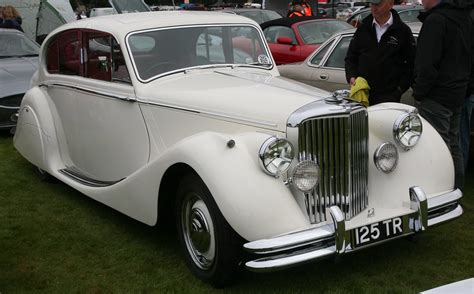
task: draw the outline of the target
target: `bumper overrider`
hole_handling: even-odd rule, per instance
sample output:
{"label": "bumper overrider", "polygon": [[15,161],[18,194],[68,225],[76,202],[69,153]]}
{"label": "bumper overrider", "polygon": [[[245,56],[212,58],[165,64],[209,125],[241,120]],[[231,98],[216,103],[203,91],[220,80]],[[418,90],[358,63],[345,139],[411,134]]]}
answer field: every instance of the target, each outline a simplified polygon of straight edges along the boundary
{"label": "bumper overrider", "polygon": [[[319,227],[246,243],[244,245],[245,250],[256,255],[261,255],[260,258],[246,262],[246,266],[249,270],[262,272],[282,269],[333,255],[339,255],[360,249],[369,246],[356,246],[354,230],[346,230],[346,224],[343,214],[338,206],[333,206],[328,209],[333,222]],[[462,215],[463,209],[458,202],[463,193],[458,189],[427,199],[425,194],[420,187],[413,187],[409,189],[411,213],[397,217],[403,225],[400,225],[396,236],[371,243],[370,245],[378,244],[404,236],[421,232],[432,226],[454,219]]]}

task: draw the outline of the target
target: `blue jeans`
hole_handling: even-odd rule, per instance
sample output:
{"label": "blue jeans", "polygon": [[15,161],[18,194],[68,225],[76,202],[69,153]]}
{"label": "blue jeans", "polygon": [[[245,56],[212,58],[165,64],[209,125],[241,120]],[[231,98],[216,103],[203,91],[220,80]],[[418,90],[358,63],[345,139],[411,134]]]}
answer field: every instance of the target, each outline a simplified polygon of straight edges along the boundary
{"label": "blue jeans", "polygon": [[466,98],[462,110],[461,114],[460,133],[460,146],[463,158],[464,168],[467,169],[469,157],[470,144],[471,120],[471,116],[472,110],[474,103],[474,94],[473,94]]}
{"label": "blue jeans", "polygon": [[415,101],[417,107],[421,116],[425,119],[435,128],[449,148],[453,160],[455,175],[455,188],[463,189],[464,181],[464,173],[463,158],[460,146],[460,139],[459,135],[461,112],[462,107],[451,109],[444,106],[430,99],[426,99],[421,101]]}

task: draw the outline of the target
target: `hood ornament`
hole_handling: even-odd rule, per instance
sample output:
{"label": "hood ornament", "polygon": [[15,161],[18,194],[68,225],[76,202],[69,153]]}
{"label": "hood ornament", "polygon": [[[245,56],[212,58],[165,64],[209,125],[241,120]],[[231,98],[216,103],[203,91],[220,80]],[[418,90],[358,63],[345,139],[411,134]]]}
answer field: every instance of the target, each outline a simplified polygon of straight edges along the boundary
{"label": "hood ornament", "polygon": [[341,104],[344,100],[349,98],[350,96],[350,90],[344,89],[342,90],[337,90],[332,93],[332,96],[325,98],[325,101],[330,104]]}

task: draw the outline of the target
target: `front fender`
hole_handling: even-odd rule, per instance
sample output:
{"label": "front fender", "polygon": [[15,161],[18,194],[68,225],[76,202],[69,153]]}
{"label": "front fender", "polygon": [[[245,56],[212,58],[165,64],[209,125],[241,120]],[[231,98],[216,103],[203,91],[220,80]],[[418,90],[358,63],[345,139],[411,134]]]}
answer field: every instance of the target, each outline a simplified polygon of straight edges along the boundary
{"label": "front fender", "polygon": [[[258,150],[263,142],[270,135],[259,133],[247,133],[236,135],[225,135],[216,133],[206,132],[188,138],[178,143],[167,157],[177,159],[193,168],[207,185],[224,217],[236,232],[247,240],[254,240],[268,237],[295,230],[301,229],[309,225],[308,221],[297,204],[289,189],[281,180],[268,175],[259,167]],[[227,146],[227,142],[231,139],[235,141],[235,146],[231,148]]]}
{"label": "front fender", "polygon": [[400,206],[400,201],[409,203],[408,189],[413,186],[420,186],[429,198],[452,190],[454,186],[454,168],[450,151],[438,133],[427,121],[422,118],[423,132],[418,144],[410,150],[406,151],[398,146],[399,160],[397,167],[393,172],[386,174],[378,170],[374,165],[373,155],[380,144],[387,142],[396,143],[393,137],[393,125],[397,118],[403,114],[414,109],[414,107],[396,103],[383,103],[369,108],[369,196],[369,203],[374,203],[375,206],[387,208]]}

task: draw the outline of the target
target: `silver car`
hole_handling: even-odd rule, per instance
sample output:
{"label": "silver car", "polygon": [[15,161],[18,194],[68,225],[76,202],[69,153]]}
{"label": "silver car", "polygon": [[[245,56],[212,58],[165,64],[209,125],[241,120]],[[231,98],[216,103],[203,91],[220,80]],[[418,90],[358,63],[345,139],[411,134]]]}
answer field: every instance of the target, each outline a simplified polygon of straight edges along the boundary
{"label": "silver car", "polygon": [[[277,66],[282,76],[302,82],[331,92],[337,90],[350,88],[345,77],[345,57],[350,43],[356,30],[353,29],[336,33],[310,55],[302,62]],[[413,104],[412,91],[410,88],[402,97],[402,103]],[[409,25],[416,40],[421,27],[421,24],[413,23]]]}
{"label": "silver car", "polygon": [[13,130],[16,124],[15,115],[18,110],[24,94],[30,87],[30,81],[34,73],[38,67],[38,59],[39,45],[35,42],[27,38],[22,32],[12,29],[0,29],[0,129],[5,129],[9,128]]}

